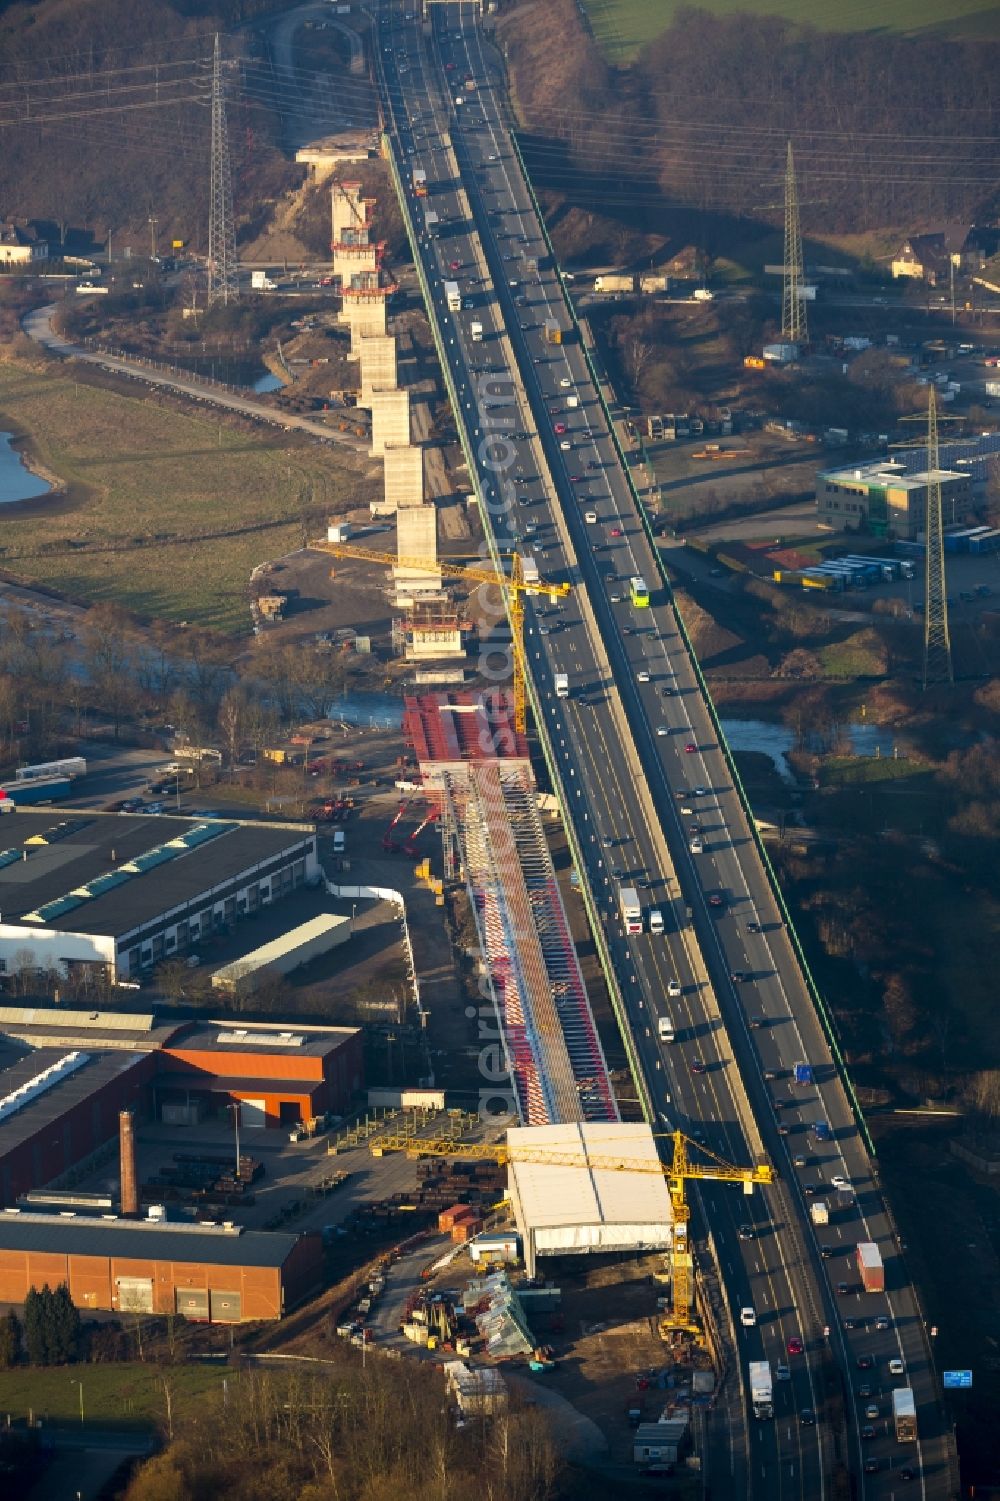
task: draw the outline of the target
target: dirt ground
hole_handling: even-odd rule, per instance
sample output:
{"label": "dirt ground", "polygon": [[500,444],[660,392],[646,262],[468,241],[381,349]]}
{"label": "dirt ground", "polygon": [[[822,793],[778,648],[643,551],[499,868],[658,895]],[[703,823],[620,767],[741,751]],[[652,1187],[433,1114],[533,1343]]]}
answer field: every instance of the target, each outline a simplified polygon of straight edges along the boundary
{"label": "dirt ground", "polygon": [[660,1256],[594,1262],[589,1258],[564,1258],[550,1274],[562,1291],[562,1332],[543,1331],[541,1316],[538,1320],[540,1337],[552,1345],[559,1362],[556,1370],[545,1377],[546,1383],[570,1401],[608,1435],[611,1462],[631,1463],[631,1432],[627,1416],[629,1408],[640,1406],[644,1421],[656,1421],[667,1398],[653,1380],[645,1391],[639,1390],[636,1381],[664,1369],[666,1349],[656,1330],[657,1285],[650,1280],[652,1272],[663,1264]]}

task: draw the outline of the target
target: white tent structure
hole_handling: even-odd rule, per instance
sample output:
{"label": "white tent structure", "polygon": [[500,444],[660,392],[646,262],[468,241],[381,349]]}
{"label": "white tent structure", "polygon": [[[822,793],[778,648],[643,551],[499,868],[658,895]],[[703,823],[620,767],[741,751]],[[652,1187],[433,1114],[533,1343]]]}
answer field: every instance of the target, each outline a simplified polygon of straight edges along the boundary
{"label": "white tent structure", "polygon": [[[508,1187],[517,1226],[522,1238],[526,1270],[534,1276],[537,1257],[571,1254],[641,1252],[668,1248],[671,1244],[672,1210],[666,1179],[656,1169],[660,1159],[650,1127],[637,1123],[573,1123],[508,1130]],[[649,1164],[637,1170],[615,1164]]]}

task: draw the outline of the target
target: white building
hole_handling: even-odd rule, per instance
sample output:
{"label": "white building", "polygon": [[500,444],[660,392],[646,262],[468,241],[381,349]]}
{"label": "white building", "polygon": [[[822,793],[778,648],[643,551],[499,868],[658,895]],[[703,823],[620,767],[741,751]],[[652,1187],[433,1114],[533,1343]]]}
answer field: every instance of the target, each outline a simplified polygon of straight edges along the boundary
{"label": "white building", "polygon": [[511,1156],[508,1166],[508,1186],[516,1223],[522,1239],[526,1271],[534,1276],[537,1257],[549,1255],[640,1252],[665,1249],[671,1245],[673,1216],[669,1193],[651,1128],[638,1123],[575,1123],[511,1129],[506,1137]]}
{"label": "white building", "polygon": [[300,824],[259,824],[162,816],[130,816],[79,810],[64,813],[19,809],[0,828],[0,976],[28,970],[55,970],[63,974],[90,966],[106,970],[115,981],[137,976],[257,911],[320,876],[314,827]]}

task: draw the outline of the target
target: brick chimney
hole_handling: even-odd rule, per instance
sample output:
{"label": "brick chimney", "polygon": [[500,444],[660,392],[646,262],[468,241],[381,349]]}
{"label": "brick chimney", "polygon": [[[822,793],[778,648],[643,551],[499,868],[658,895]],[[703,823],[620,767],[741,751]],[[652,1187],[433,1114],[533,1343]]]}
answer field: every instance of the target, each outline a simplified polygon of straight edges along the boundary
{"label": "brick chimney", "polygon": [[136,1171],[134,1125],[134,1117],[132,1111],[124,1110],[119,1113],[120,1145],[120,1205],[122,1215],[130,1217],[137,1217],[139,1213],[139,1198]]}

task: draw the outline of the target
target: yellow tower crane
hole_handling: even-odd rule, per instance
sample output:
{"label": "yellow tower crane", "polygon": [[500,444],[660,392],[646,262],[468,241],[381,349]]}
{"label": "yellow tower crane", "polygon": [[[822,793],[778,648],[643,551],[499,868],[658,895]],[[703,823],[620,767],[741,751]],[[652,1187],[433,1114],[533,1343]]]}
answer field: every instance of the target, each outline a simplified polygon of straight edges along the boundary
{"label": "yellow tower crane", "polygon": [[311,548],[339,557],[371,562],[416,571],[442,574],[497,586],[501,590],[511,628],[512,642],[515,727],[520,733],[526,732],[526,664],[523,634],[523,594],[546,594],[554,601],[566,597],[572,588],[568,583],[552,583],[525,577],[523,559],[517,551],[511,553],[511,574],[490,568],[471,567],[444,559],[399,555],[360,548],[348,543],[337,543],[320,540],[309,544]]}
{"label": "yellow tower crane", "polygon": [[[373,1156],[402,1149],[412,1156],[451,1157],[473,1160],[488,1160],[504,1165],[512,1161],[615,1171],[657,1174],[667,1178],[673,1213],[671,1310],[660,1322],[661,1332],[678,1331],[699,1332],[692,1318],[692,1261],[688,1240],[689,1209],[684,1186],[687,1181],[721,1181],[743,1184],[745,1193],[751,1193],[754,1185],[771,1185],[777,1176],[770,1163],[744,1168],[734,1166],[678,1130],[656,1138],[672,1141],[671,1162],[574,1152],[519,1146],[512,1148],[501,1142],[462,1143],[448,1138],[427,1138],[404,1135],[375,1137],[369,1145]],[[707,1163],[692,1161],[687,1152],[690,1146],[708,1159]]]}

